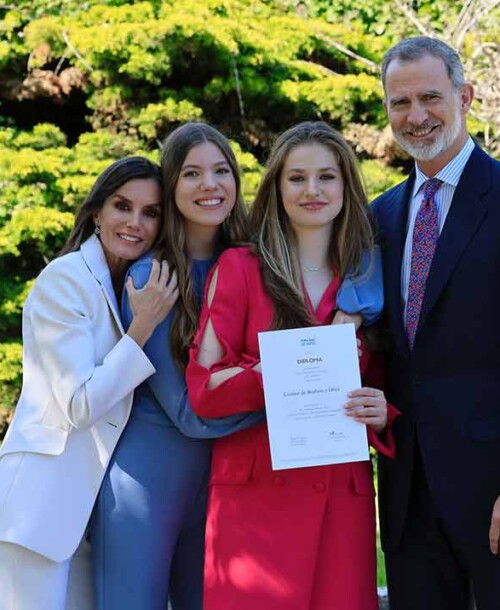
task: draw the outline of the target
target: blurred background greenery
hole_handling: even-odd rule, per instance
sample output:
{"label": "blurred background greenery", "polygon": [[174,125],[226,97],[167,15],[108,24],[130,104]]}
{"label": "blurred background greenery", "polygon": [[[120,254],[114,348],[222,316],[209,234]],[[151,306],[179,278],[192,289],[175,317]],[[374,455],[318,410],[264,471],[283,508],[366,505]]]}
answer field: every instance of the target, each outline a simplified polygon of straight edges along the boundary
{"label": "blurred background greenery", "polygon": [[422,33],[441,36],[459,50],[477,93],[468,127],[479,142],[495,156],[500,156],[500,0],[372,0],[368,3],[347,0],[8,0],[0,6],[0,410],[0,439],[17,397],[21,382],[21,309],[33,279],[64,243],[76,209],[99,172],[114,159],[129,154],[144,154],[157,161],[161,141],[172,128],[187,120],[207,120],[231,137],[244,173],[245,198],[249,203],[256,188],[268,146],[278,132],[303,119],[324,119],[340,129],[359,155],[370,198],[403,179],[410,162],[393,143],[384,116],[378,66],[385,50],[402,37]]}

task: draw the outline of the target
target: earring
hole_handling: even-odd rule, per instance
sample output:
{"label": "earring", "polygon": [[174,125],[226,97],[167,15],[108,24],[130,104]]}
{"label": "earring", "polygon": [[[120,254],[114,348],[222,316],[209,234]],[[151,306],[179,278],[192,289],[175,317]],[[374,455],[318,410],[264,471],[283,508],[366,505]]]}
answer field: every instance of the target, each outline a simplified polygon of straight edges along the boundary
{"label": "earring", "polygon": [[94,233],[96,236],[99,236],[101,231],[100,228],[99,224],[96,222],[95,226]]}

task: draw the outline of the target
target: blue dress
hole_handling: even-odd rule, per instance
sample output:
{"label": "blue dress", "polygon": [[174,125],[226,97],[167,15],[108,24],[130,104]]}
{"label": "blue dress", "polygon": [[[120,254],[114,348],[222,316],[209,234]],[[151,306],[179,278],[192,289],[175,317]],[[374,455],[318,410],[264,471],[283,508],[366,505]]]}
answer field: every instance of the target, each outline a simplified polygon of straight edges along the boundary
{"label": "blue dress", "polygon": [[[262,412],[211,420],[196,416],[189,405],[184,378],[173,360],[170,348],[170,328],[174,314],[173,310],[156,329],[144,348],[157,372],[136,389],[130,418],[117,446],[101,488],[90,525],[90,534],[97,610],[167,610],[169,598],[174,610],[202,610],[204,538],[208,478],[211,454],[211,439],[227,435],[262,421]],[[366,321],[373,321],[381,312],[383,301],[379,258],[366,274],[370,259],[365,256],[360,277],[347,276],[339,292],[338,307],[349,313],[362,312]],[[216,259],[205,261],[194,261],[192,265],[193,283],[196,296],[201,301],[207,276]],[[151,271],[151,257],[146,257],[133,264],[129,272],[137,288],[144,286]],[[125,291],[121,309],[124,327],[129,327],[132,317]]]}

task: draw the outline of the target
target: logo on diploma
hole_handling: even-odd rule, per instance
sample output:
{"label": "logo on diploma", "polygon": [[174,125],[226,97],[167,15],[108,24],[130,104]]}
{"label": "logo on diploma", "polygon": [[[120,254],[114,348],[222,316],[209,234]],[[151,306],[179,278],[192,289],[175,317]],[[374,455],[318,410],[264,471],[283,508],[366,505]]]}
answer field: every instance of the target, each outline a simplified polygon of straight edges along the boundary
{"label": "logo on diploma", "polygon": [[304,338],[300,338],[300,346],[303,347],[316,346],[316,338],[314,337],[302,337]]}

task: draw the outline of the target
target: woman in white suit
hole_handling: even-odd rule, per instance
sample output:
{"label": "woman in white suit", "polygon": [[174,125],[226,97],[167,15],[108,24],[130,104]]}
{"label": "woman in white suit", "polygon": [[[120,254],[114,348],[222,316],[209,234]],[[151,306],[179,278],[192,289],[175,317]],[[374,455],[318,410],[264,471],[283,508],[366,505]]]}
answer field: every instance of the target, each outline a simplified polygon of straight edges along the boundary
{"label": "woman in white suit", "polygon": [[130,157],[114,163],[101,174],[76,217],[75,225],[61,256],[50,263],[37,278],[23,310],[23,389],[12,422],[0,451],[0,610],[73,610],[93,607],[91,591],[82,585],[77,593],[71,589],[83,584],[80,566],[84,566],[85,532],[107,464],[129,416],[134,389],[156,370],[141,349],[157,324],[166,316],[177,297],[176,278],[168,279],[168,265],[155,262],[148,282],[142,290],[136,290],[128,281],[126,287],[134,316],[126,334],[120,320],[118,303],[125,274],[130,263],[149,250],[156,240],[162,218],[161,180],[158,166],[141,157]]}

